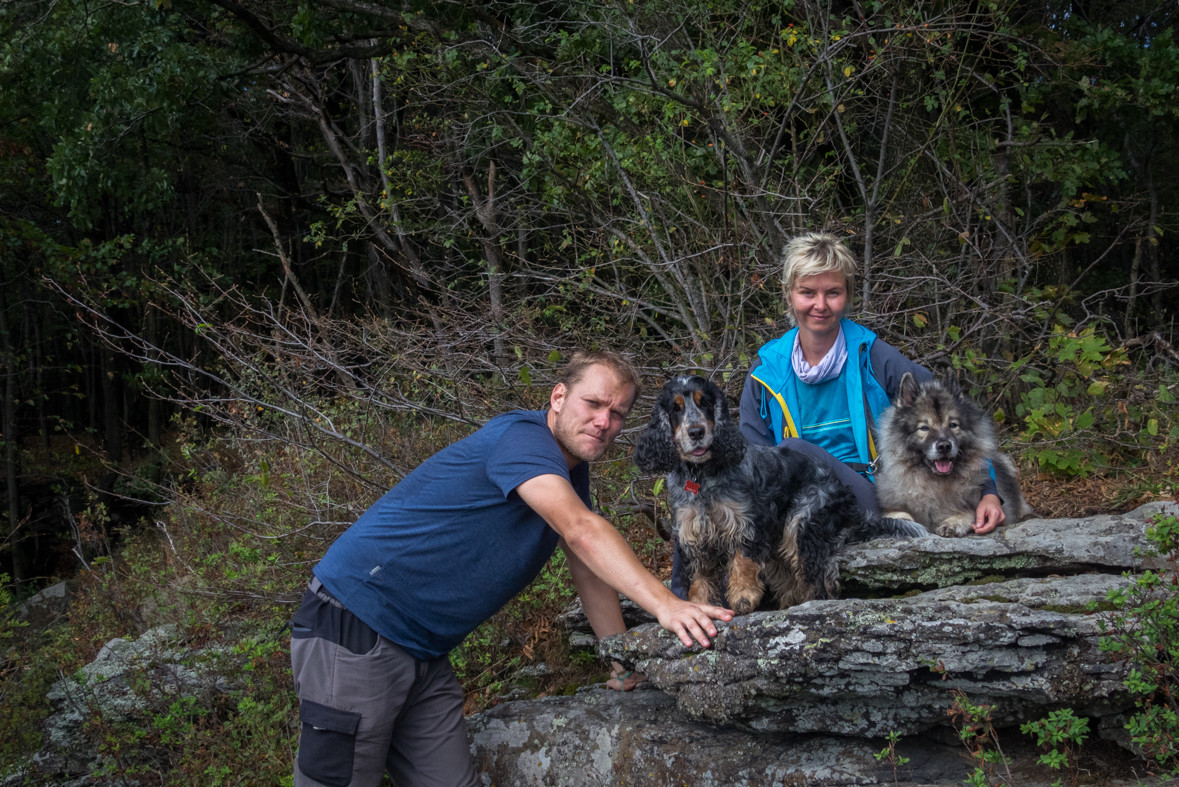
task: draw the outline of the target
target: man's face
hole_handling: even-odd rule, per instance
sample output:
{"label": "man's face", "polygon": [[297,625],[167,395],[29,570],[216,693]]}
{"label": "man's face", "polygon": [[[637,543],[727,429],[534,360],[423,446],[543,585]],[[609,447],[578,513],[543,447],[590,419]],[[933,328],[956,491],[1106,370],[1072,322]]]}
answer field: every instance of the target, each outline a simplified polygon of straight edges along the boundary
{"label": "man's face", "polygon": [[549,424],[571,467],[581,461],[593,461],[603,455],[622,429],[633,402],[635,390],[633,385],[621,381],[612,369],[605,365],[597,364],[586,369],[581,379],[570,389],[559,383],[552,392]]}

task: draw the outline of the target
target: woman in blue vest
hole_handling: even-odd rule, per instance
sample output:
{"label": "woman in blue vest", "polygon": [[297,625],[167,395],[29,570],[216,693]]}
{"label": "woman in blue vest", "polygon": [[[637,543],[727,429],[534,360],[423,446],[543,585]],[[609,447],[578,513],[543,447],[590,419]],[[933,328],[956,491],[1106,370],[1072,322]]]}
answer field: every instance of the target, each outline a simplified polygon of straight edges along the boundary
{"label": "woman in blue vest", "polygon": [[[902,375],[907,371],[920,381],[932,379],[931,372],[909,360],[869,330],[844,317],[855,281],[856,263],[851,253],[834,234],[812,233],[798,237],[788,244],[784,257],[783,288],[789,318],[796,327],[761,348],[747,378],[740,403],[740,428],[751,444],[783,445],[825,462],[855,494],[865,510],[879,512],[870,472],[876,453],[872,428],[897,393]],[[974,528],[979,534],[991,531],[1005,519],[992,478],[980,479],[980,496]]]}
{"label": "woman in blue vest", "polygon": [[[850,251],[833,234],[813,233],[798,237],[788,244],[784,257],[783,286],[788,316],[796,328],[762,346],[746,380],[740,404],[740,429],[750,443],[768,446],[783,445],[825,463],[845,485],[850,487],[865,510],[880,513],[870,473],[876,454],[872,428],[897,393],[902,375],[910,371],[919,382],[933,378],[931,372],[909,360],[870,331],[843,316],[854,287],[856,263]],[[974,531],[986,534],[1003,522],[1004,516],[992,477],[981,479]],[[672,591],[686,599],[686,590],[679,579],[679,550],[674,555]]]}

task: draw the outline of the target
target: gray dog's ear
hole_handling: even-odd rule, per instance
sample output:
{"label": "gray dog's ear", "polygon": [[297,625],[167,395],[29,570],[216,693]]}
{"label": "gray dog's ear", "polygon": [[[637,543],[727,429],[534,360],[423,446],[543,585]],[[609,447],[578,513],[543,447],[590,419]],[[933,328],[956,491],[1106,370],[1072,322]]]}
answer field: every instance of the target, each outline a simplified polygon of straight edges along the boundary
{"label": "gray dog's ear", "polygon": [[941,378],[941,383],[944,389],[951,395],[956,397],[961,394],[961,388],[957,373],[951,366],[944,369]]}
{"label": "gray dog's ear", "polygon": [[920,387],[914,376],[910,372],[905,372],[901,379],[898,392],[897,403],[898,407],[911,407],[920,393]]}

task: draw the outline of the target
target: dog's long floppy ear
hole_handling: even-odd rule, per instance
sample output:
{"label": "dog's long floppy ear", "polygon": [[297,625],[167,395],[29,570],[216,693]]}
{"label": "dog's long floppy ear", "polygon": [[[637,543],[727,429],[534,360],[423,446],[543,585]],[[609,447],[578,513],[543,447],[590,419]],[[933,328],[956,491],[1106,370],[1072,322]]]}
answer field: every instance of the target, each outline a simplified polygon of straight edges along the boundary
{"label": "dog's long floppy ear", "polygon": [[710,450],[714,461],[726,465],[737,465],[742,461],[747,447],[747,442],[736,423],[730,419],[727,398],[723,391],[713,383],[709,383],[712,394],[715,398],[713,410],[714,434]]}
{"label": "dog's long floppy ear", "polygon": [[671,426],[663,396],[659,397],[647,427],[640,436],[633,455],[634,462],[644,472],[667,473],[674,469],[681,460],[674,443]]}
{"label": "dog's long floppy ear", "polygon": [[910,372],[905,372],[900,381],[896,405],[904,408],[911,407],[916,400],[920,392],[920,387],[914,376]]}
{"label": "dog's long floppy ear", "polygon": [[952,367],[944,368],[941,378],[941,383],[944,389],[952,396],[958,397],[962,392],[961,386],[956,371]]}

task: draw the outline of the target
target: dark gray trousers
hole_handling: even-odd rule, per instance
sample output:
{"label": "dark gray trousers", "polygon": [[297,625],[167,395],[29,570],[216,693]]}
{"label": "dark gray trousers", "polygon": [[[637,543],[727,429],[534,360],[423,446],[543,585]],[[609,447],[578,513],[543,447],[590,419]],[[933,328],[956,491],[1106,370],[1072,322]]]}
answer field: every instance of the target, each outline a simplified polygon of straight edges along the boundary
{"label": "dark gray trousers", "polygon": [[867,513],[879,515],[881,511],[873,483],[820,447],[800,438],[786,438],[778,444],[803,454],[823,464],[846,486],[854,493],[858,503]]}
{"label": "dark gray trousers", "polygon": [[386,770],[398,787],[473,787],[477,784],[463,716],[464,696],[446,656],[420,662],[391,641],[379,635],[328,594],[315,579],[292,623],[291,652],[295,689],[300,701],[301,732],[294,776],[294,787],[378,787]]}

